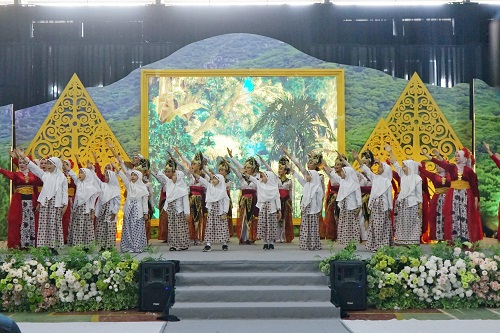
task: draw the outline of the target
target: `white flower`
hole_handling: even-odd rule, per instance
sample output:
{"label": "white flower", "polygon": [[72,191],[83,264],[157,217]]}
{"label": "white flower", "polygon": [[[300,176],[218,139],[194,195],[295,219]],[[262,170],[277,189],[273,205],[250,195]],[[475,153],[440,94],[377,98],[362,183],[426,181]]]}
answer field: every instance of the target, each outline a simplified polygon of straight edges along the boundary
{"label": "white flower", "polygon": [[432,284],[434,281],[435,280],[431,277],[429,275],[426,279],[426,281],[428,284]]}
{"label": "white flower", "polygon": [[467,290],[465,293],[465,294],[467,297],[471,297],[473,293],[473,291],[471,290]]}
{"label": "white flower", "polygon": [[488,273],[485,269],[484,271],[483,269],[482,274],[484,276],[488,275]]}
{"label": "white flower", "polygon": [[23,289],[22,285],[18,284],[17,283],[14,287],[14,290],[19,292],[23,290]]}
{"label": "white flower", "polygon": [[101,302],[102,301],[102,297],[98,296],[97,295],[96,300],[97,302]]}
{"label": "white flower", "polygon": [[472,268],[471,271],[472,274],[476,274],[476,269],[474,268]]}

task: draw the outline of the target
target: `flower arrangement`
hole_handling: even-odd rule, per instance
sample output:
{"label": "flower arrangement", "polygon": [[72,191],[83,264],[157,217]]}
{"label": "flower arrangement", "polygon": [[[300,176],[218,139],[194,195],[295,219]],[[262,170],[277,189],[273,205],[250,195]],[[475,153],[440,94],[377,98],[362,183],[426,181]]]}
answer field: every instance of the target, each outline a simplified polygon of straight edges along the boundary
{"label": "flower arrangement", "polygon": [[[380,309],[431,308],[470,308],[482,306],[500,307],[500,273],[498,269],[500,262],[500,247],[497,245],[483,252],[471,250],[463,251],[461,243],[457,243],[453,246],[443,243],[438,243],[431,246],[431,254],[423,254],[421,246],[397,247],[384,247],[378,250],[367,262],[367,302]],[[326,267],[324,262],[320,269]]]}
{"label": "flower arrangement", "polygon": [[97,254],[88,254],[79,247],[69,248],[68,253],[54,258],[48,249],[32,249],[28,252],[18,251],[10,251],[4,254],[4,261],[0,268],[0,290],[2,302],[1,307],[4,311],[15,312],[29,311],[34,312],[49,311],[88,311],[129,309],[137,306],[138,294],[138,272],[139,262],[135,260],[128,254],[120,254],[114,250],[101,252]]}

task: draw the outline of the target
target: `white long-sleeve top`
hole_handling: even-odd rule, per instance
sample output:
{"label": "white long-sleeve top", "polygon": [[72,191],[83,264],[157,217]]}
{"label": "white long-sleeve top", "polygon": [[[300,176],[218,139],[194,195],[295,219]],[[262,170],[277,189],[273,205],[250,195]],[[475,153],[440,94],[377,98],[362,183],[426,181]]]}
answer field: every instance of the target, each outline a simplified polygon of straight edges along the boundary
{"label": "white long-sleeve top", "polygon": [[[407,198],[408,207],[411,207],[423,202],[422,193],[422,186],[415,186],[413,190],[411,192],[406,198]],[[406,176],[402,168],[397,161],[393,164],[396,169],[396,171],[400,177],[401,179],[405,176]]]}
{"label": "white long-sleeve top", "polygon": [[[360,195],[357,195],[356,191],[349,193],[345,198],[346,206],[347,210],[354,210],[360,207],[361,207],[362,204]],[[343,179],[332,170],[330,174],[329,173],[329,178],[340,184],[339,186],[342,187]]]}
{"label": "white long-sleeve top", "polygon": [[[140,201],[137,206],[139,211],[138,212],[138,216],[142,216],[149,213],[148,202],[148,196],[147,195],[143,196],[142,196]],[[130,181],[126,174],[122,171],[119,171],[118,174],[122,180],[126,188],[129,188],[129,185]],[[127,198],[124,207],[123,211],[125,212],[127,207],[131,200],[135,200],[128,197]]]}
{"label": "white long-sleeve top", "polygon": [[[175,201],[174,200],[177,213],[185,212],[183,213],[186,215],[190,215],[190,210],[189,199],[188,195],[186,195],[179,198],[178,197]],[[162,184],[163,190],[167,191],[167,186],[168,183],[173,183],[173,181],[164,174],[161,172],[157,172],[159,173],[152,173],[158,181]],[[168,205],[168,203],[166,200],[163,209],[167,210],[166,209]],[[166,192],[167,198],[169,194],[170,193]]]}
{"label": "white long-sleeve top", "polygon": [[[311,198],[310,207],[310,214],[315,214],[321,212],[323,208],[323,206],[324,188],[322,193],[318,192],[317,192],[313,198]],[[305,186],[307,182],[304,178],[300,173],[294,172],[293,175],[302,186]]]}
{"label": "white long-sleeve top", "polygon": [[[391,210],[392,210],[393,203],[392,190],[392,186],[387,187],[389,188],[379,197],[382,197],[383,209],[384,211]],[[377,177],[383,177],[382,175],[378,175],[372,172],[370,168],[363,164],[361,167],[362,170],[368,179],[370,179],[370,183],[373,183],[374,178]],[[375,187],[373,187],[371,196],[373,196],[373,193],[375,189]],[[376,198],[370,198],[370,201]]]}
{"label": "white long-sleeve top", "polygon": [[[54,207],[62,207],[68,205],[68,183],[66,179],[60,183],[56,191],[55,196]],[[45,173],[41,168],[31,161],[29,161],[27,165],[30,171],[42,180]],[[45,202],[39,202],[42,206],[46,206],[48,204]],[[43,191],[43,187],[41,192],[40,195]],[[41,195],[38,197],[41,198]]]}
{"label": "white long-sleeve top", "polygon": [[[109,203],[109,212],[112,214],[116,215],[119,212],[121,203],[121,197],[119,196],[115,196],[108,201]],[[107,184],[101,181],[97,176],[93,170],[92,170],[94,181],[98,184],[102,191],[106,188]],[[101,212],[102,207],[105,203],[101,203],[101,198],[99,197],[96,203],[96,216],[99,216]],[[117,218],[115,215],[115,220]]]}
{"label": "white long-sleeve top", "polygon": [[[89,213],[91,210],[95,210],[95,204],[99,193],[96,194],[91,196],[87,201],[82,204],[78,205],[84,207],[85,213]],[[76,191],[78,191],[78,187],[81,182],[77,175],[76,174],[73,170],[68,170],[68,174],[73,180],[77,187],[76,186]],[[75,207],[76,206],[76,202],[75,201],[74,206]],[[91,172],[93,172],[92,169]]]}
{"label": "white long-sleeve top", "polygon": [[[239,185],[241,190],[248,189],[257,190],[257,188],[255,184],[253,182],[245,180],[240,172],[237,175],[239,181]],[[238,160],[233,157],[231,159],[236,166],[237,166],[238,170],[243,168],[243,166]],[[258,176],[254,176],[258,179],[261,178]]]}
{"label": "white long-sleeve top", "polygon": [[[271,208],[270,206],[270,211],[271,213],[275,213],[278,209],[281,210],[281,203],[278,190],[277,192],[276,190],[276,196],[275,200],[269,201]],[[258,192],[259,190],[259,186],[260,180],[253,176],[249,176],[249,180],[256,185]],[[262,197],[258,195],[257,196],[257,202],[256,206],[260,209],[263,203],[266,203],[258,199]]]}

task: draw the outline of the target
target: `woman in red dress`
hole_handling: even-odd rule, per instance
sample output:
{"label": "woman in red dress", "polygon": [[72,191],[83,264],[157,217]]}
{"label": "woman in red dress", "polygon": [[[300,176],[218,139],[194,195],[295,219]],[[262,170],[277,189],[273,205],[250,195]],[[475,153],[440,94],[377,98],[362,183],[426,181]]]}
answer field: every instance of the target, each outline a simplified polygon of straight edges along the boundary
{"label": "woman in red dress", "polygon": [[[481,240],[483,236],[482,228],[479,211],[479,195],[477,175],[472,169],[473,161],[473,157],[465,147],[455,152],[455,164],[433,157],[431,161],[443,168],[450,176],[450,189],[446,192],[446,196],[443,208],[444,222],[444,239],[450,241],[457,240],[475,242]],[[432,150],[434,154],[439,153],[435,150]]]}
{"label": "woman in red dress", "polygon": [[[428,178],[433,184],[435,192],[432,197],[429,204],[429,212],[428,216],[429,228],[429,240],[433,240],[442,241],[444,238],[444,217],[443,210],[446,194],[451,185],[450,176],[444,169],[436,165],[436,174],[425,169],[425,165],[420,170],[421,176]],[[422,150],[423,155],[428,159],[431,160],[431,156],[424,150]]]}
{"label": "woman in red dress", "polygon": [[[490,157],[495,163],[498,168],[500,168],[500,154],[498,153],[492,153],[492,152],[488,143],[484,142],[484,145]],[[498,215],[498,222],[497,236],[497,240],[500,241],[500,204],[499,202]]]}
{"label": "woman in red dress", "polygon": [[35,217],[34,212],[36,207],[38,179],[35,175],[30,172],[24,159],[18,162],[19,170],[13,172],[0,168],[0,173],[13,182],[14,192],[12,196],[10,205],[7,217],[8,227],[7,244],[8,248],[26,248],[31,246],[35,246],[36,233],[35,226]]}

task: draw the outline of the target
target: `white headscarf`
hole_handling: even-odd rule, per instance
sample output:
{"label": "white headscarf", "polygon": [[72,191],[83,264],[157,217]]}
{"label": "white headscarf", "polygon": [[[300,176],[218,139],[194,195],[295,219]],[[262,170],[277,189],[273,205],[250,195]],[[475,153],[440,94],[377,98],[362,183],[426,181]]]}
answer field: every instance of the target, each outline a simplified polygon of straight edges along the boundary
{"label": "white headscarf", "polygon": [[258,203],[270,202],[279,199],[278,180],[277,176],[271,171],[264,171],[267,179],[266,183],[263,183],[261,179],[257,185],[257,201],[258,199],[257,207],[260,208]]}
{"label": "white headscarf", "polygon": [[349,195],[355,191],[357,197],[359,195],[358,202],[361,202],[361,194],[359,180],[356,172],[353,168],[349,167],[343,167],[344,175],[345,173],[345,178],[341,180],[337,197],[336,201],[340,202],[346,198]]}
{"label": "white headscarf", "polygon": [[213,175],[218,179],[219,183],[215,186],[210,183],[206,191],[206,207],[211,210],[212,204],[221,200],[222,200],[220,207],[220,212],[216,212],[219,214],[226,212],[228,212],[229,208],[229,198],[227,194],[225,182],[225,178],[220,174]]}
{"label": "white headscarf", "polygon": [[[78,179],[76,182],[76,189],[74,205],[77,207],[82,205],[88,202],[92,197],[96,198],[102,192],[98,186],[94,181],[93,175],[91,170],[86,168],[79,169],[85,173],[85,179],[82,181]],[[91,203],[94,204],[95,200]]]}
{"label": "white headscarf", "polygon": [[[301,209],[305,209],[312,201],[318,194],[319,196],[318,201],[323,199],[324,194],[323,191],[323,187],[321,183],[321,178],[317,170],[308,170],[309,175],[311,176],[311,182],[306,182],[303,188],[303,194],[301,202]],[[310,214],[314,214],[319,212],[310,211]],[[321,204],[319,207],[316,208],[321,208]]]}
{"label": "white headscarf", "polygon": [[62,163],[60,159],[56,157],[50,157],[47,161],[55,166],[55,169],[51,172],[45,172],[42,178],[43,184],[42,190],[38,198],[38,202],[43,203],[47,200],[49,200],[55,196],[58,189],[60,189],[62,182],[67,182],[66,178],[62,171]]}
{"label": "white headscarf", "polygon": [[120,197],[121,195],[121,191],[119,182],[116,173],[111,171],[112,170],[107,170],[105,171],[108,177],[108,182],[106,183],[102,182],[102,193],[100,197],[100,201],[104,204],[116,197]]}
{"label": "white headscarf", "polygon": [[132,199],[139,200],[143,197],[145,196],[149,196],[149,192],[146,186],[143,182],[142,180],[143,174],[138,170],[133,170],[132,169],[131,174],[135,174],[138,178],[136,182],[129,181],[128,187],[127,190],[127,198]]}
{"label": "white headscarf", "polygon": [[398,196],[397,201],[401,201],[410,195],[414,190],[417,186],[421,186],[422,181],[418,171],[419,163],[412,160],[406,160],[402,163],[407,166],[408,170],[408,174],[407,175],[403,173],[401,180],[400,192]]}
{"label": "white headscarf", "polygon": [[[108,183],[102,182],[100,183],[102,192],[100,195],[96,205],[96,216],[99,216],[103,205],[111,200],[116,197],[121,197],[121,191],[120,187],[116,173],[110,170],[105,171],[108,176]],[[98,178],[97,177],[94,172],[94,177]]]}
{"label": "white headscarf", "polygon": [[[182,197],[188,195],[188,191],[186,183],[184,177],[184,173],[178,170],[174,172],[176,172],[176,176],[177,178],[175,184],[171,181],[167,182],[166,193],[166,201],[169,203],[176,200],[177,199]],[[168,205],[164,205],[164,206],[165,211],[168,207]]]}
{"label": "white headscarf", "polygon": [[391,183],[392,179],[392,168],[386,163],[379,163],[383,170],[382,174],[378,175],[378,174],[374,175],[372,179],[372,187],[368,204],[368,207],[371,209],[372,202],[377,198],[384,194],[392,185]]}

